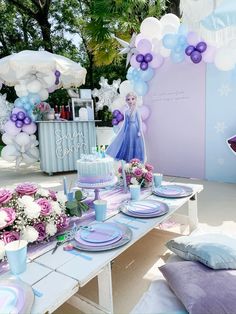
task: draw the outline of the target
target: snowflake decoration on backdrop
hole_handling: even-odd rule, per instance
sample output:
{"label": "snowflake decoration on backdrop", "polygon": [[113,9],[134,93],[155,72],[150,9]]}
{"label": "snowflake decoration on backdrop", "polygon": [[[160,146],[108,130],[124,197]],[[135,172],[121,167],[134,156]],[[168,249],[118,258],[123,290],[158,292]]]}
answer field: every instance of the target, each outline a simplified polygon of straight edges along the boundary
{"label": "snowflake decoration on backdrop", "polygon": [[103,108],[103,106],[108,106],[109,110],[115,98],[119,95],[118,91],[121,81],[120,79],[116,80],[113,81],[111,85],[109,85],[108,80],[103,77],[101,77],[99,83],[99,84],[101,87],[102,88],[98,89],[95,88],[92,92],[93,97],[97,97],[99,100],[100,101],[96,102],[96,111],[97,111]]}
{"label": "snowflake decoration on backdrop", "polygon": [[13,111],[14,104],[9,103],[6,99],[6,94],[2,95],[1,93],[0,96],[0,132],[2,133],[4,132],[3,128],[5,124],[9,119],[12,109]]}
{"label": "snowflake decoration on backdrop", "polygon": [[216,129],[216,133],[224,133],[225,131],[226,128],[227,130],[227,125],[226,127],[225,122],[217,122],[217,124],[213,127]]}
{"label": "snowflake decoration on backdrop", "polygon": [[232,91],[231,87],[227,84],[222,84],[220,88],[218,90],[218,94],[219,92],[220,96],[225,97],[223,96],[227,97]]}

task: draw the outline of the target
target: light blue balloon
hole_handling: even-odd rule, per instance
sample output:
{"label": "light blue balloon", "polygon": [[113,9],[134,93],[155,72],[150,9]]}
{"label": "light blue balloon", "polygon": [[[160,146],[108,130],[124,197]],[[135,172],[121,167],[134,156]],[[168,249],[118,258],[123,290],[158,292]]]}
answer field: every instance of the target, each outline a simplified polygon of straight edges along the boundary
{"label": "light blue balloon", "polygon": [[179,53],[172,51],[171,54],[171,60],[175,63],[179,63],[183,61],[185,57],[184,53],[183,52]]}
{"label": "light blue balloon", "polygon": [[185,35],[186,36],[188,32],[188,29],[186,25],[182,24],[181,23],[178,29],[178,34],[183,35]]}
{"label": "light blue balloon", "polygon": [[31,103],[26,103],[24,106],[25,110],[27,111],[31,109],[32,107]]}
{"label": "light blue balloon", "polygon": [[172,53],[177,53],[178,54],[182,52],[183,50],[182,46],[180,45],[176,45],[172,51],[174,52]]}
{"label": "light blue balloon", "polygon": [[20,108],[24,107],[23,106],[23,103],[22,103],[20,98],[17,98],[14,102],[14,106]]}
{"label": "light blue balloon", "polygon": [[28,102],[28,97],[27,96],[23,96],[19,99],[21,99],[21,101],[23,104]]}
{"label": "light blue balloon", "polygon": [[178,40],[178,45],[182,46],[183,47],[187,46],[187,40],[186,36],[182,35],[179,35]]}
{"label": "light blue balloon", "polygon": [[174,48],[177,44],[178,40],[178,36],[175,34],[166,34],[163,38],[162,40],[163,44],[164,47],[168,49],[170,49]]}
{"label": "light blue balloon", "polygon": [[28,101],[33,105],[37,104],[41,102],[40,96],[38,94],[34,93],[30,93],[28,96]]}
{"label": "light blue balloon", "polygon": [[139,96],[143,96],[146,95],[147,91],[148,93],[148,84],[145,82],[141,80],[137,80],[139,81],[136,81],[134,85],[134,89]]}
{"label": "light blue balloon", "polygon": [[142,80],[146,82],[147,81],[151,80],[153,77],[155,73],[155,72],[150,66],[148,69],[144,71],[140,71],[140,77]]}

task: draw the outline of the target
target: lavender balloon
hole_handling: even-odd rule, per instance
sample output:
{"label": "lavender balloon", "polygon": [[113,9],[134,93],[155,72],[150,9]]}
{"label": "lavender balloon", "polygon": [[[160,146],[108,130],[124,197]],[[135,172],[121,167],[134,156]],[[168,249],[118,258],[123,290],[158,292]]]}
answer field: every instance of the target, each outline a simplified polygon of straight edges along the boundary
{"label": "lavender balloon", "polygon": [[12,122],[16,122],[17,120],[17,115],[13,113],[12,115],[11,113],[10,119]]}
{"label": "lavender balloon", "polygon": [[121,113],[119,113],[116,118],[118,122],[120,122],[124,120],[124,115]]}
{"label": "lavender balloon", "polygon": [[136,57],[136,61],[140,63],[144,61],[144,55],[142,54],[138,54]]}
{"label": "lavender balloon", "polygon": [[196,46],[196,50],[200,52],[201,53],[205,52],[207,48],[207,44],[204,42],[199,42]]}
{"label": "lavender balloon", "polygon": [[114,119],[113,117],[112,122],[113,127],[114,125],[118,125],[119,122],[118,121],[115,117]]}
{"label": "lavender balloon", "polygon": [[202,56],[200,52],[196,50],[192,52],[190,56],[190,57],[192,61],[192,62],[196,64],[201,62],[202,58]]}
{"label": "lavender balloon", "polygon": [[32,121],[32,119],[28,116],[26,116],[23,121],[23,122],[25,125],[29,125]]}
{"label": "lavender balloon", "polygon": [[119,113],[120,115],[120,111],[118,110],[114,110],[112,114],[115,119],[118,115]]}
{"label": "lavender balloon", "polygon": [[147,53],[146,55],[145,53],[144,60],[144,61],[148,63],[152,61],[153,59],[153,57],[151,53]]}
{"label": "lavender balloon", "polygon": [[18,128],[22,128],[24,124],[22,120],[18,120],[15,122],[15,126]]}
{"label": "lavender balloon", "polygon": [[148,69],[148,63],[144,61],[142,62],[141,62],[140,66],[141,70],[145,70],[144,71]]}
{"label": "lavender balloon", "polygon": [[195,51],[195,47],[191,45],[189,45],[185,50],[185,54],[188,56],[190,56],[193,51]]}
{"label": "lavender balloon", "polygon": [[20,120],[24,120],[25,116],[26,116],[24,112],[22,111],[21,111],[17,113],[17,119]]}

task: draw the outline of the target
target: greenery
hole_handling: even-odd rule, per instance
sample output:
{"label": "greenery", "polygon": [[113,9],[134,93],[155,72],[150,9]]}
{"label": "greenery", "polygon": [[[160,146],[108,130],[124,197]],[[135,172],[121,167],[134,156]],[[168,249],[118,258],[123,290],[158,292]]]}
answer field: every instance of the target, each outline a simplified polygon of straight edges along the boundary
{"label": "greenery", "polygon": [[75,192],[75,199],[71,201],[67,201],[66,204],[66,211],[69,216],[75,216],[79,217],[82,216],[82,213],[87,211],[89,208],[89,206],[81,201],[83,198],[82,192],[79,190]]}

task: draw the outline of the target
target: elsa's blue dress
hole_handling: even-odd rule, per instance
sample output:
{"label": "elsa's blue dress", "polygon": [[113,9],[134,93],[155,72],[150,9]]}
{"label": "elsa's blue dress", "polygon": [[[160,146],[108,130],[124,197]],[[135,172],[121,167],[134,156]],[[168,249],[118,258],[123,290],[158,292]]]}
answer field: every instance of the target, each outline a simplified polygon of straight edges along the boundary
{"label": "elsa's blue dress", "polygon": [[125,113],[124,123],[122,127],[115,138],[106,150],[106,154],[116,159],[120,160],[124,160],[127,162],[134,158],[138,158],[140,161],[145,162],[145,148],[144,141],[141,129],[141,123],[140,119],[139,114],[136,110],[131,113],[129,109]]}

